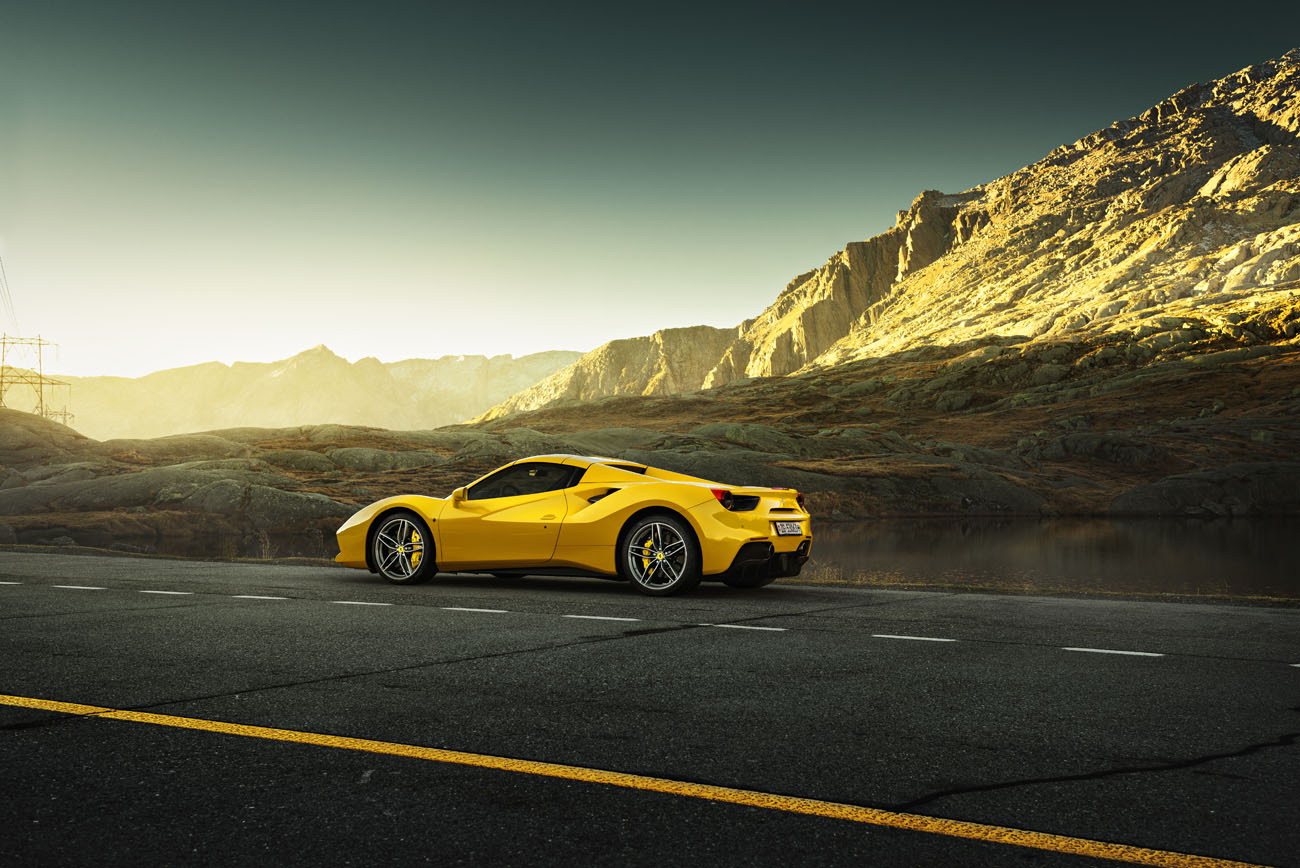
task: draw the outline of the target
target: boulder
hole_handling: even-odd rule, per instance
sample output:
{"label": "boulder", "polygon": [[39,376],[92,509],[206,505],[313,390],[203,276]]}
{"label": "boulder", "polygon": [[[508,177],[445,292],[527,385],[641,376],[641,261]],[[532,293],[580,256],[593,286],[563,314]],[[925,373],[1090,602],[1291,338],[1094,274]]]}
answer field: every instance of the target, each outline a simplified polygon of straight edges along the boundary
{"label": "boulder", "polygon": [[95,442],[65,426],[32,414],[0,407],[0,465],[15,467],[25,467],[50,460],[82,456],[93,450]]}
{"label": "boulder", "polygon": [[165,468],[150,468],[144,470],[84,481],[45,483],[0,491],[0,515],[19,515],[48,511],[111,510],[120,507],[175,505],[216,479],[213,474],[200,471]]}
{"label": "boulder", "polygon": [[229,469],[202,469],[172,467],[148,469],[84,481],[48,482],[0,491],[0,515],[29,515],[45,512],[106,512],[126,508],[178,510],[207,513],[229,517],[234,523],[244,522],[256,528],[286,527],[309,520],[345,517],[353,512],[352,508],[319,494],[284,490],[259,482],[265,480],[293,481],[272,474],[238,473]]}
{"label": "boulder", "polygon": [[863,396],[873,394],[885,385],[886,381],[881,378],[876,378],[872,377],[852,383],[845,387],[841,394],[842,396],[851,397]]}
{"label": "boulder", "polygon": [[442,464],[446,460],[436,453],[427,450],[393,451],[362,447],[347,447],[327,450],[328,459],[339,467],[364,472],[379,472],[391,470]]}
{"label": "boulder", "polygon": [[131,463],[173,464],[182,461],[202,459],[215,459],[250,456],[252,450],[248,445],[211,434],[187,434],[150,439],[118,439],[102,441],[95,445],[94,450],[99,456],[110,458],[122,456]]}
{"label": "boulder", "polygon": [[21,474],[22,479],[27,483],[68,482],[84,481],[111,473],[112,469],[107,463],[100,461],[85,461],[79,462],[49,464],[30,468]]}
{"label": "boulder", "polygon": [[307,450],[289,449],[261,453],[258,457],[269,464],[293,470],[321,472],[325,472],[337,469],[335,462],[328,457],[318,452]]}
{"label": "boulder", "polygon": [[1032,385],[1038,386],[1056,383],[1065,378],[1069,373],[1070,367],[1061,363],[1050,362],[1039,365],[1034,371],[1031,378]]}
{"label": "boulder", "polygon": [[941,392],[935,404],[936,410],[940,412],[953,412],[963,410],[971,404],[974,395],[970,390],[957,389]]}
{"label": "boulder", "polygon": [[660,432],[641,428],[612,427],[593,430],[565,437],[577,453],[594,456],[621,457],[625,450],[644,448],[663,439],[664,434]]}
{"label": "boulder", "polygon": [[1041,460],[1060,460],[1070,456],[1084,456],[1101,459],[1118,465],[1141,466],[1166,457],[1167,450],[1157,444],[1145,443],[1127,435],[1109,433],[1075,432],[1059,436],[1043,439],[1031,439],[1021,453],[1026,458]]}
{"label": "boulder", "polygon": [[805,452],[805,446],[798,439],[772,426],[755,423],[711,423],[693,429],[690,433],[695,436],[724,440],[760,452],[785,455],[796,455]]}
{"label": "boulder", "polygon": [[1139,485],[1114,499],[1109,508],[1110,514],[1173,517],[1210,517],[1300,514],[1300,462],[1247,462],[1169,476],[1154,483]]}
{"label": "boulder", "polygon": [[249,487],[241,518],[255,529],[282,529],[301,525],[321,519],[336,519],[348,517],[356,511],[355,507],[339,503],[323,495],[310,492],[285,491],[260,485],[253,485]]}
{"label": "boulder", "polygon": [[475,463],[494,462],[503,463],[537,455],[570,453],[575,451],[575,446],[560,436],[544,434],[528,428],[509,428],[468,442],[453,455],[449,463],[471,462]]}

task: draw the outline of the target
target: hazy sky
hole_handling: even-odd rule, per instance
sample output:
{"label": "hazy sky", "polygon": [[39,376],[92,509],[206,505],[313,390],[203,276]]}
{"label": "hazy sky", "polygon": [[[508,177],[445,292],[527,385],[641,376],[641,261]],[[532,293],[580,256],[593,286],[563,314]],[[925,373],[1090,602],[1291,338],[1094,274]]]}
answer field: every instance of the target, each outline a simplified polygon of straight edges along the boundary
{"label": "hazy sky", "polygon": [[1195,4],[1019,4],[1009,13],[992,4],[789,4],[783,8],[673,4],[150,3],[55,2],[0,4],[0,246],[21,330],[60,342],[60,355],[46,366],[64,374],[130,374],[210,360],[273,360],[322,343],[350,359],[593,348],[607,340],[697,323],[731,326],[763,309],[794,275],[821,264],[847,242],[883,232],[921,189],[962,190],[1032,162],[1054,147],[1143,110],[1188,83],[1220,76],[1300,45],[1300,3],[1250,4],[1250,21],[1195,12]]}

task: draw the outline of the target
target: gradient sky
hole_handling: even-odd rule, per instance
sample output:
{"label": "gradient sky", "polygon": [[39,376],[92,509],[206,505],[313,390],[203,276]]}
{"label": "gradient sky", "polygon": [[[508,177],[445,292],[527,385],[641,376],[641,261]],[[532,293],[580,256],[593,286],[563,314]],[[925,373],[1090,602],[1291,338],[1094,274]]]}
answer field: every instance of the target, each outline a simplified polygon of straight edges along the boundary
{"label": "gradient sky", "polygon": [[1253,4],[1247,20],[1195,12],[1195,4],[1026,4],[1006,13],[989,4],[792,4],[783,9],[695,4],[517,4],[61,2],[0,3],[0,248],[19,320],[2,326],[62,344],[47,369],[74,375],[131,374],[204,361],[273,361],[320,343],[353,360],[591,349],[607,340],[692,324],[731,326],[766,307],[790,278],[823,262],[847,242],[878,234],[922,189],[963,190],[1033,162],[1054,147],[1141,111],[1191,82],[1215,78],[1300,45],[1297,3]]}

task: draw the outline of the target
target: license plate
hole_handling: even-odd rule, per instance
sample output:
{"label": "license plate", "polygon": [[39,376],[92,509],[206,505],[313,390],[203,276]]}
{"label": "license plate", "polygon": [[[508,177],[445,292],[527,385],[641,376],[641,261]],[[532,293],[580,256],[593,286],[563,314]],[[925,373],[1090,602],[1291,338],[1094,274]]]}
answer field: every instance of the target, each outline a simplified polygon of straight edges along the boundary
{"label": "license plate", "polygon": [[777,521],[775,524],[777,535],[801,535],[802,531],[800,522],[794,521]]}

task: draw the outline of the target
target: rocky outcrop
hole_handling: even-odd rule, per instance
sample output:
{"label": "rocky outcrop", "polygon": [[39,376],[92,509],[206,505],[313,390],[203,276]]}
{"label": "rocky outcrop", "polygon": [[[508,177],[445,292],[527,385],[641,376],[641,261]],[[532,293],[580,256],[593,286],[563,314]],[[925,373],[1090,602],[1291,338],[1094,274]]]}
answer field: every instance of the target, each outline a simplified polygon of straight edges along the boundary
{"label": "rocky outcrop", "polygon": [[[800,370],[889,355],[921,346],[1010,339],[1049,344],[1141,330],[1152,317],[1195,318],[1220,327],[1263,306],[1285,312],[1300,281],[1300,49],[1213,82],[1188,87],[1148,111],[1060,147],[1032,166],[958,194],[924,191],[898,218],[895,227],[865,241],[851,243],[820,267],[794,278],[767,309],[741,325],[700,379],[681,375],[673,380],[680,391],[717,387],[740,378],[787,375]],[[605,346],[575,362],[564,379],[495,407],[484,418],[576,399],[646,392],[654,348],[649,338],[625,342],[616,367],[628,376],[596,375],[612,368]],[[648,354],[641,362],[627,355],[635,351]],[[961,404],[961,395],[951,395],[946,405]]]}
{"label": "rocky outcrop", "polygon": [[492,408],[481,418],[492,418],[521,410],[531,410],[568,401],[584,400],[614,394],[651,395],[670,394],[697,388],[735,335],[737,330],[699,326],[687,328],[665,329],[648,336],[610,341],[547,378]]}
{"label": "rocky outcrop", "polygon": [[846,334],[861,316],[872,319],[900,281],[925,268],[955,247],[970,240],[988,221],[987,215],[977,210],[962,210],[961,205],[969,196],[947,196],[937,191],[924,191],[906,211],[899,211],[897,226],[867,241],[852,243],[817,270],[796,278],[769,308],[741,329],[741,333],[701,385],[708,389],[741,377],[778,376],[795,372],[817,358]]}
{"label": "rocky outcrop", "polygon": [[[269,363],[205,364],[156,372],[140,378],[102,377],[82,378],[64,377],[72,386],[72,404],[77,426],[92,437],[148,438],[177,433],[249,426],[282,427],[331,422],[411,429],[431,428],[467,420],[577,359],[579,352],[553,351],[519,357],[449,356],[433,359],[412,359],[386,364],[370,357],[351,364],[321,345],[285,360]],[[14,392],[6,397],[19,409],[31,409],[21,403],[27,396]]]}
{"label": "rocky outcrop", "polygon": [[922,272],[902,276],[884,304],[860,318],[843,338],[815,362],[824,366],[901,351],[918,345],[1015,336],[1042,343],[1081,340],[1141,329],[1154,317],[1208,319],[1216,325],[1260,307],[1287,308],[1300,284],[1300,178],[1300,50],[1209,84],[1189,87],[1147,112],[1059,148],[1037,163],[964,194],[954,226],[976,221],[980,228],[969,242],[954,244]]}
{"label": "rocky outcrop", "polygon": [[182,465],[100,477],[92,480],[48,481],[0,491],[0,515],[32,515],[51,512],[70,513],[127,509],[169,509],[219,514],[257,530],[290,527],[317,519],[346,517],[354,510],[320,494],[285,490],[293,481],[256,467],[187,467]]}
{"label": "rocky outcrop", "polygon": [[1198,517],[1203,518],[1294,515],[1300,513],[1300,463],[1279,461],[1242,463],[1171,476],[1152,483],[1140,485],[1116,498],[1109,509],[1112,514],[1163,517]]}
{"label": "rocky outcrop", "polygon": [[25,412],[0,407],[0,466],[23,466],[79,454],[92,441],[70,428]]}

